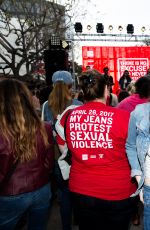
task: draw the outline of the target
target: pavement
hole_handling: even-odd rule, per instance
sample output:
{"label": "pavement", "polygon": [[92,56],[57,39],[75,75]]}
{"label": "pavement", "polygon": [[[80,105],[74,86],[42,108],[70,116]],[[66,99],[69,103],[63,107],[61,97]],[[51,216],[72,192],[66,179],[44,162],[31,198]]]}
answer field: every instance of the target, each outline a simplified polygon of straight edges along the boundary
{"label": "pavement", "polygon": [[[61,221],[59,210],[59,204],[57,200],[58,199],[54,200],[51,211],[49,219],[48,226],[47,230],[62,230]],[[140,209],[141,224],[138,226],[133,226],[131,223],[131,226],[129,230],[143,230],[143,222],[142,218],[143,212],[143,207],[141,203],[139,210]],[[79,227],[75,226],[74,225],[72,230],[78,230],[78,228]],[[93,228],[92,230],[94,230]]]}

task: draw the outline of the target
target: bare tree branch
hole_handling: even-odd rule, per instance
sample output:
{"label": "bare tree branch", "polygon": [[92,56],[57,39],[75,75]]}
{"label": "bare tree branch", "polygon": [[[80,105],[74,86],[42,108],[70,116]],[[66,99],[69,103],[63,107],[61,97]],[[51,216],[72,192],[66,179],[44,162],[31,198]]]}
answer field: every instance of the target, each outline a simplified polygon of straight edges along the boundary
{"label": "bare tree branch", "polygon": [[[53,1],[49,2],[45,0],[6,0],[1,2],[0,3],[0,26],[1,30],[0,37],[0,49],[4,51],[0,53],[0,57],[7,65],[11,70],[16,77],[19,77],[22,66],[26,66],[26,71],[24,75],[31,74],[31,63],[38,62],[41,58],[43,51],[47,48],[48,44],[51,34],[59,35],[63,40],[65,32],[67,28],[65,22],[66,14],[72,7],[67,0],[67,8],[57,4]],[[72,0],[69,2],[74,2]]]}
{"label": "bare tree branch", "polygon": [[146,39],[142,42],[147,46],[150,46],[150,39]]}

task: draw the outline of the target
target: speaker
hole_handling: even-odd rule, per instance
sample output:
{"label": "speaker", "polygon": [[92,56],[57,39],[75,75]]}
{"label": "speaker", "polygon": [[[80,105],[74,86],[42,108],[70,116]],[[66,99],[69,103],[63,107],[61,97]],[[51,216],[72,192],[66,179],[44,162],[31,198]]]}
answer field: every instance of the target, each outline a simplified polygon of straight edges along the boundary
{"label": "speaker", "polygon": [[74,26],[76,34],[77,33],[79,33],[77,32],[82,33],[82,28],[83,28],[81,23],[80,22],[76,22]]}
{"label": "speaker", "polygon": [[104,27],[102,23],[97,23],[96,28],[97,33],[103,33],[104,31]]}
{"label": "speaker", "polygon": [[134,32],[134,28],[133,24],[128,24],[127,27],[127,33],[129,34],[133,34]]}
{"label": "speaker", "polygon": [[52,76],[55,71],[62,70],[68,70],[68,52],[67,54],[66,50],[45,50],[44,53],[45,70],[46,72],[46,81],[48,85],[52,84]]}

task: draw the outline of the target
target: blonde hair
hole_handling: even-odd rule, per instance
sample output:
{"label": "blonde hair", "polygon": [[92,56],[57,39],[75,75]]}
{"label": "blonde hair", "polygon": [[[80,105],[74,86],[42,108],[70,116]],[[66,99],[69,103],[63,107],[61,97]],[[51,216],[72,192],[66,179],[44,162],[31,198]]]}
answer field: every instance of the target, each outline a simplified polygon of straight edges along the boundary
{"label": "blonde hair", "polygon": [[71,94],[69,88],[68,84],[67,86],[63,81],[57,81],[54,85],[53,89],[49,96],[48,100],[48,104],[52,112],[55,119],[59,113],[60,115],[70,103],[71,105]]}
{"label": "blonde hair", "polygon": [[12,151],[16,160],[19,158],[21,162],[28,161],[36,157],[37,137],[37,131],[40,134],[46,147],[48,143],[48,139],[46,131],[44,126],[37,114],[34,108],[32,101],[30,92],[24,83],[14,80],[7,79],[0,82],[0,131],[3,138],[10,151]]}
{"label": "blonde hair", "polygon": [[134,94],[136,90],[135,85],[135,81],[132,80],[127,87],[126,90],[129,94],[130,95]]}

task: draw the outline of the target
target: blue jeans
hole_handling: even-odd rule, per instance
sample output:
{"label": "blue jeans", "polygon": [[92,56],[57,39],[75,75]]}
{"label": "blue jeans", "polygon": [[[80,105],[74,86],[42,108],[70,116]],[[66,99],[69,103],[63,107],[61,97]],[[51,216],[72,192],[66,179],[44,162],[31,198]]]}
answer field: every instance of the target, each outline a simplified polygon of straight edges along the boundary
{"label": "blue jeans", "polygon": [[13,196],[0,196],[0,230],[12,230],[16,228],[17,223],[23,215],[25,213],[27,213],[27,216],[28,230],[45,230],[47,224],[49,213],[51,194],[51,189],[49,184],[48,184],[35,191]]}
{"label": "blue jeans", "polygon": [[143,217],[144,223],[144,230],[150,230],[150,187],[145,185],[144,184],[144,189],[143,193],[144,199],[144,219]]}
{"label": "blue jeans", "polygon": [[70,193],[68,187],[68,181],[64,181],[62,177],[61,172],[59,168],[59,166],[57,162],[55,162],[55,173],[56,181],[58,189],[58,195],[60,202],[60,212],[62,225],[62,229],[65,230],[71,230],[72,228],[72,206],[70,197]]}

